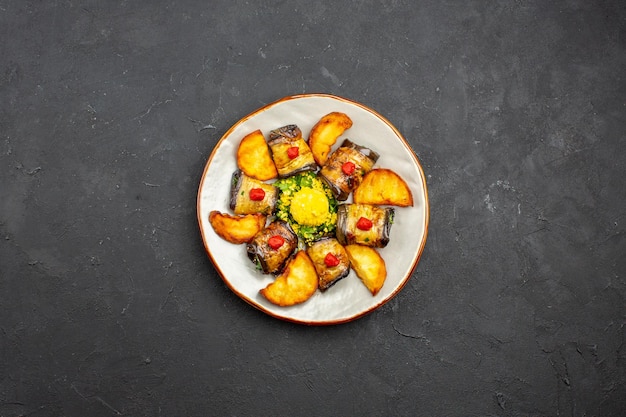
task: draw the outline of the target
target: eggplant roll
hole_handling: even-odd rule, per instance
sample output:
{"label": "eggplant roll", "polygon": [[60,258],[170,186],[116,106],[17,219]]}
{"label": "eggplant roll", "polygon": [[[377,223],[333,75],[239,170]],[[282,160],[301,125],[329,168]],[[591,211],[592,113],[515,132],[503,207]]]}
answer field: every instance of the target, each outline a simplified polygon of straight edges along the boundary
{"label": "eggplant roll", "polygon": [[272,155],[273,160],[277,169],[279,177],[283,178],[291,176],[297,173],[316,170],[317,166],[312,153],[308,145],[302,136],[300,128],[296,125],[288,125],[283,127],[270,131],[268,142]]}
{"label": "eggplant roll", "polygon": [[[338,207],[336,236],[341,245],[358,244],[368,246],[381,248],[386,246],[389,241],[391,228],[395,211],[393,207],[382,207],[365,204],[343,204]],[[365,223],[365,228],[361,223]]]}
{"label": "eggplant roll", "polygon": [[[283,270],[288,260],[298,246],[298,240],[297,236],[286,222],[279,220],[275,220],[255,235],[251,242],[246,245],[247,254],[251,261],[255,263],[260,270],[265,274],[278,274]],[[273,243],[277,238],[282,240],[282,244],[278,247]]]}
{"label": "eggplant roll", "polygon": [[[342,201],[346,200],[352,191],[357,188],[362,181],[365,174],[370,171],[380,156],[371,149],[358,145],[346,138],[340,147],[335,150],[329,157],[326,163],[320,170],[320,176],[330,187],[337,200]],[[343,165],[349,162],[355,165],[347,169]]]}
{"label": "eggplant roll", "polygon": [[311,259],[315,267],[318,277],[318,289],[324,291],[341,279],[347,276],[350,270],[350,265],[347,253],[342,245],[336,239],[332,238],[323,238],[312,243],[307,249],[307,253]]}
{"label": "eggplant roll", "polygon": [[268,184],[246,175],[240,169],[233,173],[231,181],[230,204],[230,208],[237,214],[252,214],[259,213],[269,215],[273,214],[275,209],[278,197],[278,190],[274,185]]}

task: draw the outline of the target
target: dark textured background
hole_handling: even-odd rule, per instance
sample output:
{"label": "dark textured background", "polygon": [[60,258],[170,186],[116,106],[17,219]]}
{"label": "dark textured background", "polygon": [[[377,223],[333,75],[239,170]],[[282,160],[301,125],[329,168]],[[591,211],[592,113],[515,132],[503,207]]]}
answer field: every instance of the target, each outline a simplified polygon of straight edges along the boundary
{"label": "dark textured background", "polygon": [[[626,219],[626,4],[622,1],[298,1],[0,1],[0,416],[419,416],[623,416],[626,412],[626,242],[624,238]],[[352,323],[329,327],[305,327],[270,318],[236,297],[220,280],[204,251],[196,220],[196,193],[203,167],[217,140],[236,120],[261,106],[290,94],[326,92],[359,101],[383,114],[408,138],[427,174],[431,207],[429,238],[421,261],[405,289],[382,309]]]}

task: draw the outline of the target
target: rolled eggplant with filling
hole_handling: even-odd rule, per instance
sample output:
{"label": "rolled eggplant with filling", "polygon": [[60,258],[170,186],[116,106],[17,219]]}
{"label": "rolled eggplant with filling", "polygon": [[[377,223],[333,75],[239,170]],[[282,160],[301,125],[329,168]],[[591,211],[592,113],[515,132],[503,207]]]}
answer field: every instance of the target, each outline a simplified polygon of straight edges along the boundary
{"label": "rolled eggplant with filling", "polygon": [[353,190],[357,188],[362,181],[364,176],[372,169],[379,157],[378,153],[370,149],[354,143],[348,139],[345,139],[340,147],[335,150],[329,157],[326,163],[320,170],[320,177],[328,184],[337,200],[341,201],[345,201]]}
{"label": "rolled eggplant with filling", "polygon": [[230,207],[236,214],[252,214],[259,213],[267,215],[272,215],[275,209],[278,197],[278,190],[274,185],[265,183],[249,176],[245,175],[240,169],[233,173],[231,182]]}
{"label": "rolled eggplant with filling", "polygon": [[317,170],[317,165],[309,146],[302,136],[302,132],[298,126],[292,124],[270,131],[268,143],[272,154],[272,157],[280,178],[284,178],[301,172]]}
{"label": "rolled eggplant with filling", "polygon": [[336,235],[337,239],[342,245],[359,244],[367,246],[380,248],[384,247],[388,244],[390,237],[390,232],[395,211],[393,207],[382,207],[365,204],[343,204],[338,207]]}
{"label": "rolled eggplant with filling", "polygon": [[251,261],[257,265],[257,268],[265,274],[278,274],[283,270],[289,258],[294,252],[298,244],[298,238],[291,228],[288,223],[280,220],[275,220],[269,224],[266,228],[258,232],[254,237],[251,242],[246,245],[247,254]]}
{"label": "rolled eggplant with filling", "polygon": [[313,263],[318,276],[318,289],[324,291],[343,278],[347,276],[350,270],[350,264],[347,252],[337,239],[332,238],[323,238],[314,242],[307,248],[307,252]]}

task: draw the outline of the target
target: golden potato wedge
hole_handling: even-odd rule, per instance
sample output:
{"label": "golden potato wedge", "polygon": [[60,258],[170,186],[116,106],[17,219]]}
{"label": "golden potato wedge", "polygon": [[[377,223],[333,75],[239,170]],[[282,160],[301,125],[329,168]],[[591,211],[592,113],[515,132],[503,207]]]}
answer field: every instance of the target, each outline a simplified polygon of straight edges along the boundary
{"label": "golden potato wedge", "polygon": [[269,148],[264,136],[259,129],[250,133],[243,138],[240,143],[237,150],[237,163],[239,168],[247,175],[262,181],[266,181],[277,177],[278,173],[270,153]]}
{"label": "golden potato wedge", "polygon": [[352,244],[345,247],[352,268],[355,272],[357,276],[364,284],[373,295],[376,295],[382,287],[386,279],[387,274],[384,260],[374,248],[357,244]]}
{"label": "golden potato wedge", "polygon": [[361,183],[353,192],[353,199],[355,203],[363,204],[382,205],[390,205],[404,207],[413,206],[413,199],[411,191],[404,179],[392,170],[383,168],[379,168],[370,171],[366,174]]}
{"label": "golden potato wedge", "polygon": [[351,127],[353,123],[349,116],[344,113],[338,112],[331,112],[320,119],[310,132],[308,142],[316,162],[321,166],[325,164],[332,147],[336,142],[338,138],[343,132]]}
{"label": "golden potato wedge", "polygon": [[267,216],[259,213],[236,216],[214,210],[209,213],[209,221],[215,232],[222,238],[230,243],[239,244],[250,242],[257,233],[265,227]]}
{"label": "golden potato wedge", "polygon": [[266,287],[259,291],[267,300],[276,305],[285,307],[305,302],[314,294],[318,286],[318,277],[314,266],[306,251],[301,250],[290,260],[283,271],[275,280]]}

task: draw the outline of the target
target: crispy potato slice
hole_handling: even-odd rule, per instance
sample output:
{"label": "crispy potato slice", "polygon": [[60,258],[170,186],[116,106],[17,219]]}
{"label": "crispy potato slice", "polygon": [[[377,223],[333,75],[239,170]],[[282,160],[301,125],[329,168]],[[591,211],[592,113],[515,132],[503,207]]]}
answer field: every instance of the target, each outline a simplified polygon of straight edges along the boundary
{"label": "crispy potato slice", "polygon": [[301,250],[290,260],[281,274],[271,283],[259,292],[269,301],[279,306],[289,306],[305,302],[314,294],[318,286],[318,277],[314,266],[306,251]]}
{"label": "crispy potato slice", "polygon": [[349,116],[344,113],[338,112],[331,112],[320,119],[310,132],[308,142],[316,162],[321,166],[325,164],[332,147],[336,142],[338,138],[343,132],[351,127],[353,123]]}
{"label": "crispy potato slice", "polygon": [[209,219],[211,225],[216,233],[222,238],[230,243],[239,244],[250,242],[258,232],[265,227],[267,217],[259,213],[237,216],[235,216],[215,210],[210,212]]}
{"label": "crispy potato slice", "polygon": [[396,173],[389,169],[379,168],[371,171],[366,174],[361,183],[353,193],[353,199],[355,203],[379,205],[389,205],[405,207],[409,206],[413,206],[413,199],[411,191],[406,182]]}
{"label": "crispy potato slice", "polygon": [[241,141],[237,150],[237,163],[239,168],[247,175],[262,181],[266,181],[277,177],[278,173],[270,153],[269,148],[264,136],[259,129],[245,136]]}
{"label": "crispy potato slice", "polygon": [[387,274],[384,260],[374,248],[357,244],[352,244],[345,247],[352,268],[359,278],[373,295],[376,295],[382,287],[386,279]]}

